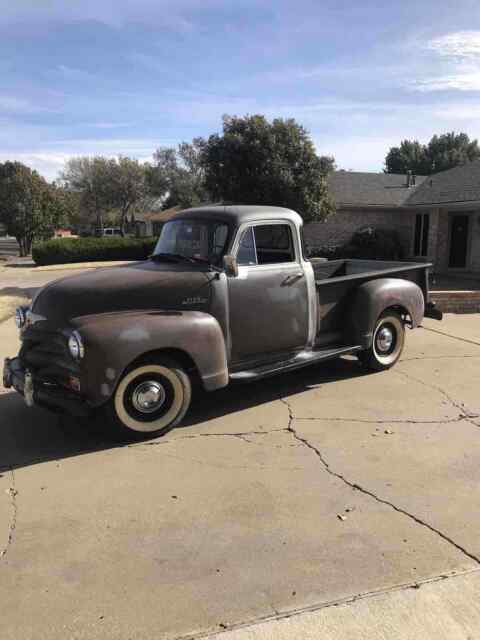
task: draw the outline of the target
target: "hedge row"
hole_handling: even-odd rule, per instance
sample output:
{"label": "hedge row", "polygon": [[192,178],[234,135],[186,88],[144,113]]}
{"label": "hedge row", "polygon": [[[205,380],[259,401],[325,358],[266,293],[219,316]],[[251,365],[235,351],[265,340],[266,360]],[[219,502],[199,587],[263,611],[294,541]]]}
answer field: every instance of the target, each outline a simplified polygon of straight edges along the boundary
{"label": "hedge row", "polygon": [[120,237],[110,238],[90,238],[70,238],[54,239],[34,244],[32,251],[32,257],[37,265],[46,265],[85,262],[127,260],[144,260],[153,252],[156,242],[156,238],[124,238]]}

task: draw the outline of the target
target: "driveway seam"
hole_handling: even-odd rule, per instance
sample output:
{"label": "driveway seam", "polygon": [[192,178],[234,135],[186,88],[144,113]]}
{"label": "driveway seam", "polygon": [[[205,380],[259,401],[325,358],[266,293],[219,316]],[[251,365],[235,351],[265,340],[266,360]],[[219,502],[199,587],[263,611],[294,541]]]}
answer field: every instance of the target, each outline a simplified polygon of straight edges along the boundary
{"label": "driveway seam", "polygon": [[239,630],[253,627],[259,624],[288,619],[300,615],[317,612],[329,608],[341,606],[347,606],[363,600],[379,597],[392,593],[396,593],[413,589],[417,590],[424,586],[453,579],[460,578],[473,574],[478,573],[480,569],[473,568],[461,571],[445,573],[411,583],[405,583],[370,591],[362,592],[334,600],[322,602],[308,606],[279,612],[274,615],[267,615],[243,622],[227,625],[220,631],[216,630],[204,631],[196,633],[192,633],[176,636],[176,640],[200,640],[203,638],[213,638],[220,637],[226,633]]}
{"label": "driveway seam", "polygon": [[480,346],[480,343],[470,339],[464,338],[457,336],[435,329],[428,328],[426,327],[422,327],[424,330],[439,334],[457,340],[470,344],[477,345],[475,346]]}
{"label": "driveway seam", "polygon": [[11,544],[13,543],[14,535],[16,529],[18,509],[16,497],[17,496],[17,492],[15,484],[15,475],[13,469],[10,469],[11,486],[8,491],[10,497],[11,507],[11,511],[12,513],[9,528],[9,532],[6,546],[0,553],[0,559],[5,557]]}
{"label": "driveway seam", "polygon": [[354,490],[358,490],[364,494],[369,496],[380,503],[390,507],[397,512],[406,516],[415,522],[431,531],[454,547],[463,554],[473,560],[476,564],[480,565],[480,558],[466,549],[454,540],[419,517],[394,504],[386,499],[382,498],[363,486],[349,480],[343,475],[333,470],[319,449],[305,438],[301,437],[293,426],[296,419],[290,406],[287,400],[281,399],[288,408],[290,417],[288,429],[296,440],[302,443],[316,454],[323,466],[326,472],[339,479],[345,484]]}

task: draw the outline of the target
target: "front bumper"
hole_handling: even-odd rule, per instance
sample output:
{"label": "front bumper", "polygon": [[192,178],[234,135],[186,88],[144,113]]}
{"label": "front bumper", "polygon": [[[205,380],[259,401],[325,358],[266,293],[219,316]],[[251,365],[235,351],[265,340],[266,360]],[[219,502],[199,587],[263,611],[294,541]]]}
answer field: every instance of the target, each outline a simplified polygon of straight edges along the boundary
{"label": "front bumper", "polygon": [[7,358],[4,362],[3,375],[3,386],[6,388],[13,388],[23,396],[28,407],[38,405],[52,410],[61,411],[76,416],[86,416],[90,414],[91,409],[85,400],[73,393],[56,385],[35,378],[34,374],[23,367],[19,358],[15,358],[11,359]]}

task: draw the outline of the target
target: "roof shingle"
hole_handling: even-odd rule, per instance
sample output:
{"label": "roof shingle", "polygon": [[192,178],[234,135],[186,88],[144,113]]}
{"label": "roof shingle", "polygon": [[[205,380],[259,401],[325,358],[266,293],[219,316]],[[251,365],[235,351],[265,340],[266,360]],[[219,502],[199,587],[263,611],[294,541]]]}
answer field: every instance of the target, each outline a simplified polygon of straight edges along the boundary
{"label": "roof shingle", "polygon": [[331,173],[328,180],[330,192],[334,198],[337,206],[371,206],[393,208],[406,205],[406,201],[426,178],[422,176],[416,176],[416,187],[407,187],[407,176],[398,174],[340,171]]}
{"label": "roof shingle", "polygon": [[421,186],[412,193],[408,199],[408,205],[411,206],[428,204],[433,205],[464,203],[480,201],[480,161],[477,160],[433,175],[424,180]]}

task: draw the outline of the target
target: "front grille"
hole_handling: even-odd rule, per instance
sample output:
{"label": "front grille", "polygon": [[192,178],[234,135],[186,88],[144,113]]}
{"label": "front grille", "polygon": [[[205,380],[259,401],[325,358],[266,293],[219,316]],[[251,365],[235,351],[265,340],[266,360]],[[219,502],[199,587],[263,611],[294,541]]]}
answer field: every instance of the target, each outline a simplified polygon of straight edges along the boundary
{"label": "front grille", "polygon": [[71,375],[78,375],[78,365],[72,358],[68,349],[67,338],[61,333],[34,326],[26,328],[22,336],[22,345],[19,356],[23,366],[31,370],[35,373],[42,379],[56,381]]}

